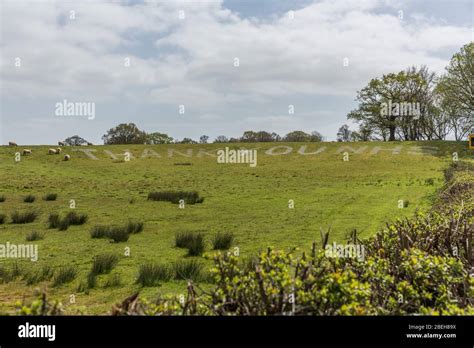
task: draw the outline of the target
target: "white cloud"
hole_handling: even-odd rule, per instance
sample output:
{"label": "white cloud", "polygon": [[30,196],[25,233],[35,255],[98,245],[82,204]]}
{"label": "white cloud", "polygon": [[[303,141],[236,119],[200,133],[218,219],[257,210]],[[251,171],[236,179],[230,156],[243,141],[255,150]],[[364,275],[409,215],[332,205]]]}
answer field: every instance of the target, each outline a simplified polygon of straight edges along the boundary
{"label": "white cloud", "polygon": [[[417,13],[407,14],[403,20],[398,19],[397,3],[393,1],[378,1],[326,0],[316,2],[294,12],[294,20],[287,15],[263,20],[241,18],[223,6],[223,1],[149,1],[136,5],[118,2],[82,1],[77,3],[46,1],[2,1],[2,21],[0,77],[2,81],[0,92],[2,100],[57,100],[68,99],[101,101],[116,100],[154,104],[184,105],[203,114],[216,114],[215,109],[233,103],[272,103],[281,98],[296,95],[312,98],[316,95],[343,96],[353,99],[356,91],[374,77],[385,73],[404,69],[411,65],[426,65],[440,73],[447,63],[446,51],[451,54],[472,39],[472,28],[437,22]],[[22,68],[14,68],[14,57],[22,57]],[[124,60],[128,56],[132,65],[124,68]],[[179,10],[185,11],[185,19],[178,19]],[[70,10],[75,11],[75,20],[69,19]],[[344,67],[342,63],[347,56],[350,66]],[[237,56],[240,67],[232,66]]]}

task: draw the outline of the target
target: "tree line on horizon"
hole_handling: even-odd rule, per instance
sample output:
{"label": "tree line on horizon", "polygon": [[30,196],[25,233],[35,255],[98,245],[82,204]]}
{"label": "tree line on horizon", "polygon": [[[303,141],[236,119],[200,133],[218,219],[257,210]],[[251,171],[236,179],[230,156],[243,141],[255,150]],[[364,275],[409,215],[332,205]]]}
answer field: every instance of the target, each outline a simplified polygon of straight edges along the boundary
{"label": "tree line on horizon", "polygon": [[[447,67],[444,75],[438,76],[426,67],[412,67],[397,73],[390,73],[373,79],[357,93],[358,107],[347,115],[348,119],[354,121],[358,126],[358,130],[351,130],[347,124],[342,125],[337,132],[337,142],[362,141],[398,141],[445,140],[451,133],[457,141],[464,139],[474,125],[474,41],[462,47],[459,52],[455,53]],[[133,123],[123,123],[108,130],[102,138],[105,145],[122,144],[168,144],[175,143],[186,144],[209,143],[210,136],[203,135],[197,141],[191,138],[175,139],[167,134],[158,132],[148,133],[140,129]],[[309,133],[296,129],[282,137],[274,132],[248,130],[241,137],[237,138],[221,135],[212,140],[215,143],[258,142],[319,142],[324,141],[323,135],[317,131]],[[65,140],[64,144],[73,146],[86,145],[88,141],[76,135]],[[403,106],[408,106],[408,114],[404,113]]]}

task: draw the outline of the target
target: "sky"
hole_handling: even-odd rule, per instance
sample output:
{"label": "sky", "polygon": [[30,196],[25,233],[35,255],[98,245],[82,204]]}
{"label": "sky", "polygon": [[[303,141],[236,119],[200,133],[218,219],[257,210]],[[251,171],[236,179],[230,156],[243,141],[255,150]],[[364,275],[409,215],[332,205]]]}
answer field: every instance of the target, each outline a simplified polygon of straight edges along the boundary
{"label": "sky", "polygon": [[[432,71],[442,74],[452,55],[473,40],[474,1],[468,0],[284,0],[222,0],[102,1],[0,0],[0,144],[16,141],[20,144],[51,144],[77,134],[94,143],[101,144],[101,137],[110,128],[122,123],[132,122],[145,131],[166,133],[175,138],[209,136],[211,140],[220,135],[239,138],[245,130],[265,130],[283,135],[293,130],[318,131],[329,140],[335,140],[338,127],[347,122],[347,114],[357,106],[356,93],[373,78],[410,67],[426,65]],[[74,106],[81,102],[94,107],[94,117],[76,108],[71,115],[57,110],[65,101]]]}

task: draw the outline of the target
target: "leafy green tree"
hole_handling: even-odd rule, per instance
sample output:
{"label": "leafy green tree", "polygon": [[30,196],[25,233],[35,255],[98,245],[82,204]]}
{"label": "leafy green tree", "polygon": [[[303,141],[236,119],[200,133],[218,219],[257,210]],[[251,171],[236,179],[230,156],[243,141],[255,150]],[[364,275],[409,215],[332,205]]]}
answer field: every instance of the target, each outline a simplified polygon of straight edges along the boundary
{"label": "leafy green tree", "polygon": [[310,141],[313,142],[320,142],[324,141],[324,138],[322,134],[316,131],[313,131],[310,136]]}
{"label": "leafy green tree", "polygon": [[221,135],[217,137],[214,141],[214,143],[225,143],[229,142],[229,139],[225,136],[223,135]]}
{"label": "leafy green tree", "polygon": [[306,133],[302,131],[293,131],[289,133],[284,137],[284,139],[285,141],[290,142],[306,142],[311,140],[311,135]]}
{"label": "leafy green tree", "polygon": [[173,138],[166,134],[157,132],[153,132],[146,135],[146,144],[169,144],[173,142]]}
{"label": "leafy green tree", "polygon": [[204,144],[208,143],[209,137],[210,136],[204,135],[203,134],[200,138],[199,142],[202,144]]}
{"label": "leafy green tree", "polygon": [[456,140],[462,140],[474,125],[474,41],[461,48],[460,52],[454,54],[446,70],[446,74],[442,76],[437,86],[436,90],[441,100],[440,106],[441,112],[449,118],[449,123],[455,136]]}
{"label": "leafy green tree", "polygon": [[[397,139],[397,129],[399,138],[406,140],[418,140],[424,137],[430,139],[433,135],[430,128],[424,128],[425,121],[429,120],[433,105],[433,93],[435,82],[435,75],[425,67],[418,68],[412,67],[403,72],[385,74],[380,78],[373,78],[368,85],[358,92],[356,99],[359,103],[358,108],[350,112],[348,118],[368,125],[386,140],[393,141]],[[403,105],[419,105],[419,110],[414,113],[404,114]]]}
{"label": "leafy green tree", "polygon": [[194,140],[190,138],[184,137],[186,138],[184,138],[180,141],[176,142],[178,143],[183,144],[196,144],[198,143]]}
{"label": "leafy green tree", "polygon": [[66,138],[63,143],[69,146],[80,146],[88,144],[88,142],[84,139],[81,137],[77,135],[74,135],[74,136]]}
{"label": "leafy green tree", "polygon": [[340,142],[347,142],[351,141],[351,136],[352,132],[350,130],[348,125],[346,124],[344,124],[344,125],[340,127],[337,133],[337,141]]}
{"label": "leafy green tree", "polygon": [[104,144],[108,145],[123,144],[145,144],[147,137],[145,132],[140,130],[134,123],[127,123],[129,124],[122,123],[115,127],[108,130],[108,132],[102,137]]}

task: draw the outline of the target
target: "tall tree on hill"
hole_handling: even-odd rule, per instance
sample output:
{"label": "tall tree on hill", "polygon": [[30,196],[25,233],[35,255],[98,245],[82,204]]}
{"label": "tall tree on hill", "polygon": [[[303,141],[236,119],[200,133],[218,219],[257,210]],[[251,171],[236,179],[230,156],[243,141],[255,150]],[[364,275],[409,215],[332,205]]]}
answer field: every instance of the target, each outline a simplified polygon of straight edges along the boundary
{"label": "tall tree on hill", "polygon": [[146,141],[146,132],[139,130],[137,126],[133,123],[124,124],[124,123],[108,130],[106,134],[102,138],[105,145],[128,144],[144,144]]}
{"label": "tall tree on hill", "polygon": [[351,136],[352,132],[349,130],[349,126],[346,124],[344,124],[344,125],[340,127],[337,133],[337,141],[340,142],[347,142],[351,141]]}
{"label": "tall tree on hill", "polygon": [[[428,138],[432,136],[429,129],[423,129],[424,122],[428,120],[432,111],[433,93],[435,82],[435,75],[425,67],[418,69],[412,67],[402,72],[385,74],[380,78],[373,79],[362,90],[358,91],[356,99],[359,103],[358,108],[349,113],[348,118],[369,125],[371,129],[377,132],[385,141],[388,132],[388,141],[395,141],[398,137],[405,140],[418,140],[422,138]],[[410,106],[407,114],[404,106]],[[413,106],[418,106],[415,115]]]}
{"label": "tall tree on hill", "polygon": [[454,54],[446,70],[446,74],[442,76],[436,89],[441,99],[441,110],[449,115],[450,123],[456,139],[457,140],[462,140],[474,125],[474,41],[462,47],[460,51]]}

